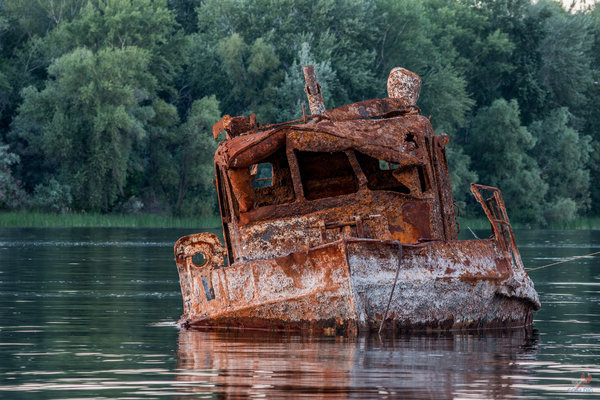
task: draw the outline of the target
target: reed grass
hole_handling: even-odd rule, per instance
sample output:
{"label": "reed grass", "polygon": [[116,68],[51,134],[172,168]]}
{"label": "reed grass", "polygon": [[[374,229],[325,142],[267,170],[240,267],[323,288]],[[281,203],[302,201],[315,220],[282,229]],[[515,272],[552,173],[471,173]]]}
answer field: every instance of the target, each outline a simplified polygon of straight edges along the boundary
{"label": "reed grass", "polygon": [[459,225],[461,231],[470,228],[475,230],[486,229],[490,229],[490,224],[487,219],[477,218],[472,218],[458,217],[457,222]]}
{"label": "reed grass", "polygon": [[600,230],[600,217],[580,217],[582,218],[577,218],[571,221],[562,221],[553,222],[548,225],[547,229],[568,230]]}
{"label": "reed grass", "polygon": [[215,228],[220,226],[220,218],[216,216],[208,217],[190,217],[184,218],[165,215],[149,214],[116,214],[78,213],[58,214],[34,212],[0,212],[0,227],[120,227],[143,228]]}
{"label": "reed grass", "polygon": [[[77,213],[59,214],[35,212],[0,212],[0,227],[120,227],[143,228],[219,228],[221,224],[219,216],[199,217],[175,217],[166,215],[150,214],[117,214]],[[600,217],[583,217],[570,221],[554,222],[542,227],[512,221],[513,229],[534,229],[538,228],[545,229],[570,230],[600,230]],[[490,225],[486,218],[477,218],[460,217],[456,218],[462,230],[470,228],[474,230],[489,229]]]}
{"label": "reed grass", "polygon": [[[600,217],[582,217],[569,221],[554,221],[542,226],[538,226],[527,223],[524,223],[516,221],[511,221],[511,224],[514,229],[543,229],[566,230],[600,230]],[[474,229],[488,229],[490,226],[489,220],[482,218],[470,218],[460,217],[456,219],[461,228],[461,230],[469,228]]]}

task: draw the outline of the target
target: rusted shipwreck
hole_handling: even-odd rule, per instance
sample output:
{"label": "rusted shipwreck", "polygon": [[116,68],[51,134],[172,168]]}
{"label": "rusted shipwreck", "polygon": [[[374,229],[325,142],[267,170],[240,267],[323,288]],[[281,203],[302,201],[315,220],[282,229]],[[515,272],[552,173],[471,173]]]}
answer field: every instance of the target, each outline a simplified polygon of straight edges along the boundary
{"label": "rusted shipwreck", "polygon": [[445,148],[449,137],[435,134],[429,121],[415,105],[420,87],[420,77],[402,68],[393,69],[388,80],[388,98],[368,100],[326,111],[312,67],[304,67],[311,113],[296,121],[260,127],[254,117],[225,117],[212,128],[215,138],[225,129],[227,138],[220,143],[215,155],[215,177],[222,219],[224,244],[211,232],[181,237],[174,246],[183,299],[182,327],[198,326],[312,330],[327,333],[386,328],[405,330],[423,329],[448,330],[527,326],[532,323],[532,312],[540,307],[537,293],[523,266],[499,189],[475,184],[470,188],[490,221],[493,236],[487,239],[459,240]]}

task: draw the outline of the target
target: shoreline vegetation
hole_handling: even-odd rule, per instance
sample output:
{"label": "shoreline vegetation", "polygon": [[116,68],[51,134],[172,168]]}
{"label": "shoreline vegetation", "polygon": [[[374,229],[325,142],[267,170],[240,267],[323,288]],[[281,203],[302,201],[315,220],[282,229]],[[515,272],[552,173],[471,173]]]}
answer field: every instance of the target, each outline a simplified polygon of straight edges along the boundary
{"label": "shoreline vegetation", "polygon": [[[208,229],[221,227],[220,217],[216,216],[192,217],[176,217],[167,215],[151,214],[111,214],[89,213],[70,213],[62,214],[38,212],[22,212],[0,212],[0,228],[17,228],[32,227],[37,228],[84,227],[107,228],[180,228]],[[512,223],[514,229],[545,229],[568,230],[593,230],[600,229],[600,217],[589,217],[585,218],[578,218],[568,222],[555,222],[542,227],[537,226],[533,227],[527,224],[516,222]],[[473,218],[457,217],[461,232],[467,232],[469,228],[474,230],[489,229],[489,222],[484,218]]]}
{"label": "shoreline vegetation", "polygon": [[35,212],[0,212],[0,228],[34,227],[39,228],[57,228],[61,227],[68,228],[74,227],[117,228],[186,228],[203,229],[218,228],[222,225],[218,216],[197,217],[176,217],[168,215],[150,214],[111,214],[89,213],[68,213],[64,214]]}
{"label": "shoreline vegetation", "polygon": [[[469,189],[471,181],[500,188],[512,222],[521,221],[524,227],[599,227],[598,219],[588,220],[584,216],[600,216],[600,2],[572,2],[587,7],[563,6],[555,0],[345,0],[272,2],[267,0],[0,0],[0,211],[63,213],[73,210],[102,213],[97,217],[58,217],[58,222],[40,215],[29,222],[17,220],[16,225],[168,226],[192,223],[200,215],[216,215],[219,211],[214,177],[214,155],[223,132],[214,137],[213,126],[224,116],[254,116],[259,126],[300,119],[307,104],[302,66],[314,65],[327,110],[385,96],[390,71],[399,65],[421,76],[422,82],[417,106],[437,134],[446,133],[450,139],[446,151],[456,205],[469,217],[484,218]],[[190,216],[193,220],[174,221],[165,215]],[[164,220],[154,220],[153,214],[165,214]]]}
{"label": "shoreline vegetation", "polygon": [[[527,223],[517,222],[511,222],[512,227],[517,230],[532,229],[566,230],[600,230],[600,217],[580,217],[569,221],[555,221],[551,222],[546,225],[531,225]],[[489,229],[490,225],[486,218],[472,218],[458,217],[457,220],[459,224],[461,232],[468,232],[469,228],[474,230]]]}

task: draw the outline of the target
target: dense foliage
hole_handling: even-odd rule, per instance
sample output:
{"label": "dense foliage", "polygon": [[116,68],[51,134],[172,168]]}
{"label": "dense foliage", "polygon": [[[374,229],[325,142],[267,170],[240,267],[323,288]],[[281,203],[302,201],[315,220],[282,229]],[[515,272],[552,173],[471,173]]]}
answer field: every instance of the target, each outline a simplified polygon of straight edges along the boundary
{"label": "dense foliage", "polygon": [[403,66],[421,75],[424,84],[418,104],[439,132],[447,132],[452,139],[448,152],[457,204],[467,211],[474,205],[467,188],[471,180],[502,188],[512,219],[541,224],[600,213],[600,7],[567,11],[554,1],[506,0],[77,0],[0,0],[0,209],[38,209],[50,211],[125,212],[149,211],[179,215],[208,215],[216,213],[211,156],[216,146],[210,129],[223,113],[234,115],[255,113],[260,122],[268,123],[299,118],[304,100],[302,65],[314,64],[329,108],[385,94],[387,73],[395,66]]}

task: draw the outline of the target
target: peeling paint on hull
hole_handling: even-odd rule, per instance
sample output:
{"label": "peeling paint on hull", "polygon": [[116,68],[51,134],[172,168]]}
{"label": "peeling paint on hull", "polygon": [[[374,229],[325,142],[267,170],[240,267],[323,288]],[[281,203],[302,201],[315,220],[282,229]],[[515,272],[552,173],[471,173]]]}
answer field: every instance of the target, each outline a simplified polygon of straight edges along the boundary
{"label": "peeling paint on hull", "polygon": [[[390,296],[399,260],[396,242],[352,239],[344,239],[329,244],[269,260],[259,260],[215,269],[203,279],[211,282],[215,298],[207,300],[201,273],[189,260],[179,271],[184,293],[184,303],[188,305],[179,323],[186,326],[234,327],[283,330],[308,330],[327,333],[349,333],[379,328]],[[532,282],[522,275],[516,287],[514,281],[517,276],[508,257],[498,257],[502,252],[493,239],[470,241],[432,242],[403,248],[397,284],[384,328],[398,330],[453,330],[524,326],[532,323],[532,311],[540,307]]]}

